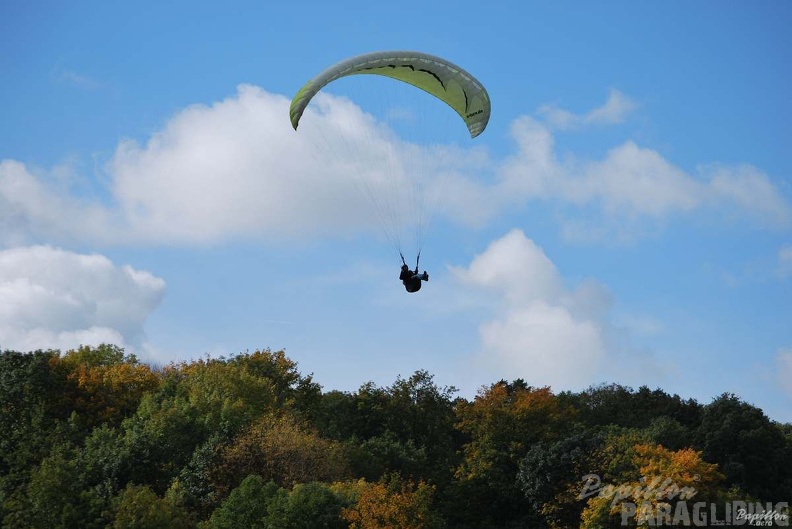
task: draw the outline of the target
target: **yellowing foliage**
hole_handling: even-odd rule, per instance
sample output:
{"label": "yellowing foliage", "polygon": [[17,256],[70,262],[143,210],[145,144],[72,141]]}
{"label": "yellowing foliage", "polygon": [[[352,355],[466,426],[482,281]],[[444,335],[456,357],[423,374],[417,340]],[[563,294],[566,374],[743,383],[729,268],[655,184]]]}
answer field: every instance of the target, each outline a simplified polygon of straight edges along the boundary
{"label": "yellowing foliage", "polygon": [[708,491],[724,477],[717,469],[717,465],[708,463],[702,460],[702,452],[689,448],[676,451],[671,451],[659,445],[644,444],[636,446],[635,462],[641,465],[639,470],[642,476],[649,477],[661,476],[670,480],[680,487],[686,486]]}
{"label": "yellowing foliage", "polygon": [[515,468],[530,446],[536,441],[553,439],[558,428],[573,417],[572,410],[561,406],[549,387],[533,388],[521,385],[513,385],[502,381],[480,391],[472,403],[462,402],[457,407],[457,429],[471,435],[472,441],[464,447],[465,461],[456,473],[459,479],[470,479],[484,475],[496,464],[506,464]]}
{"label": "yellowing foliage", "polygon": [[631,460],[632,471],[637,471],[640,476],[639,480],[629,480],[604,486],[598,495],[590,498],[582,514],[582,527],[601,527],[609,517],[621,514],[623,503],[635,504],[636,508],[635,521],[639,527],[653,525],[653,516],[662,508],[672,511],[677,502],[689,500],[701,493],[705,496],[717,490],[717,485],[725,478],[717,469],[717,465],[702,461],[701,452],[688,448],[675,451],[669,450],[660,445],[644,443],[635,445]]}
{"label": "yellowing foliage", "polygon": [[116,421],[133,412],[137,407],[144,394],[157,388],[160,382],[160,377],[144,364],[122,363],[109,365],[94,365],[78,364],[67,377],[74,381],[80,391],[75,403],[78,410],[83,412],[99,422]]}
{"label": "yellowing foliage", "polygon": [[396,479],[389,483],[367,483],[363,481],[358,482],[359,490],[357,501],[353,506],[341,510],[341,518],[350,523],[350,529],[427,529],[433,525],[433,519],[430,507],[434,487],[421,481],[416,485]]}
{"label": "yellowing foliage", "polygon": [[318,433],[289,415],[275,416],[264,416],[255,423],[230,446],[223,451],[220,463],[215,473],[215,481],[221,490],[233,488],[238,477],[253,474],[259,475],[267,481],[272,480],[282,487],[290,488],[296,484],[317,481],[328,482],[346,478],[348,473],[345,454],[341,443],[320,437]]}

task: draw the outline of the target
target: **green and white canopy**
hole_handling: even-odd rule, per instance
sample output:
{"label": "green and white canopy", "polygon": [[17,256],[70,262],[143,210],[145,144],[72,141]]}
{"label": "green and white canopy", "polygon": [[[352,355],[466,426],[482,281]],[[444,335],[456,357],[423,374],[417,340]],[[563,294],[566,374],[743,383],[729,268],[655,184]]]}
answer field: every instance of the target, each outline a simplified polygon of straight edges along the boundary
{"label": "green and white canopy", "polygon": [[416,87],[436,97],[454,109],[465,122],[473,139],[483,132],[490,118],[490,100],[487,92],[480,82],[465,70],[448,61],[432,55],[413,51],[385,51],[365,54],[342,61],[322,72],[302,87],[293,98],[290,108],[290,119],[295,131],[305,109],[311,100],[323,87],[342,77],[361,74],[372,74],[393,78]]}

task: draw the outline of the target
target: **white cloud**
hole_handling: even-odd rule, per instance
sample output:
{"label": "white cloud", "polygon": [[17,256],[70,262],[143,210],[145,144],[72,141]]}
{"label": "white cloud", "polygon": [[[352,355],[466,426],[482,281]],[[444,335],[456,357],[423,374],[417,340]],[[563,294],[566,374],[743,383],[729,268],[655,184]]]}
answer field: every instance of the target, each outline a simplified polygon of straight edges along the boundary
{"label": "white cloud", "polygon": [[500,181],[498,189],[503,201],[510,200],[520,200],[536,198],[545,199],[560,194],[559,183],[563,181],[568,170],[557,162],[554,151],[554,138],[548,129],[531,117],[523,116],[513,122],[510,130],[512,138],[517,142],[518,154],[506,159],[499,171]]}
{"label": "white cloud", "polygon": [[593,382],[591,375],[598,370],[605,353],[602,334],[598,326],[592,321],[574,319],[567,309],[538,301],[522,309],[516,309],[502,318],[483,324],[480,330],[484,357],[492,356],[500,365],[504,378],[523,378],[535,385],[549,385],[558,390],[584,387]]}
{"label": "white cloud", "polygon": [[0,251],[0,340],[0,348],[24,351],[41,348],[71,348],[84,344],[112,343],[134,349],[144,346],[144,322],[161,301],[165,286],[164,281],[144,271],[139,271],[127,266],[116,266],[104,256],[79,254],[47,246],[33,246]]}
{"label": "white cloud", "polygon": [[68,194],[68,189],[64,184],[63,167],[56,167],[52,172],[52,178],[48,179],[43,175],[34,173],[23,164],[12,160],[1,160],[0,165],[0,245],[11,246],[20,244],[31,238],[66,240],[74,239],[105,240],[112,237],[117,231],[111,220],[109,211],[97,204],[86,204]]}
{"label": "white cloud", "polygon": [[[560,218],[563,233],[576,239],[613,238],[614,229],[621,239],[646,232],[666,218],[711,209],[786,227],[792,217],[791,205],[765,174],[753,167],[708,166],[691,175],[656,152],[628,141],[609,150],[601,159],[557,158],[554,135],[548,125],[528,116],[518,117],[510,127],[518,152],[496,163],[485,151],[416,146],[399,140],[393,132],[348,100],[320,93],[306,112],[299,132],[293,132],[287,120],[289,99],[243,84],[235,95],[209,106],[197,105],[180,111],[143,145],[129,139],[120,143],[107,167],[106,203],[76,198],[86,194],[70,192],[69,183],[10,160],[0,162],[0,245],[15,245],[37,241],[118,243],[199,244],[242,238],[286,239],[346,235],[376,227],[371,206],[387,226],[405,227],[415,175],[407,161],[421,159],[426,197],[441,197],[448,215],[461,223],[482,224],[505,208],[521,207],[531,200],[551,201],[567,206]],[[619,123],[634,105],[629,99],[614,90],[604,105],[571,121],[581,124]]]}
{"label": "white cloud", "polygon": [[585,114],[579,115],[552,105],[544,105],[539,108],[538,112],[552,128],[560,130],[569,130],[591,125],[602,125],[623,123],[626,118],[637,106],[635,102],[617,90],[612,89],[606,102],[603,106],[596,108]]}
{"label": "white cloud", "polygon": [[747,164],[734,167],[718,166],[703,169],[707,174],[709,181],[705,199],[716,204],[727,204],[736,208],[738,212],[750,214],[771,225],[787,226],[792,218],[792,208],[765,174],[758,169]]}
{"label": "white cloud", "polygon": [[629,141],[611,150],[602,161],[589,163],[578,178],[571,176],[567,177],[564,194],[569,201],[584,203],[596,200],[601,202],[606,211],[612,214],[643,215],[658,217],[673,211],[688,211],[697,205],[700,192],[700,184],[667,161],[655,151],[638,147],[635,143]]}
{"label": "white cloud", "polygon": [[521,377],[536,385],[550,384],[557,389],[579,388],[595,381],[591,378],[601,368],[605,355],[605,318],[611,302],[610,295],[604,286],[593,280],[583,282],[575,289],[566,288],[557,269],[540,248],[521,231],[515,229],[492,243],[465,268],[455,268],[451,270],[460,281],[493,293],[501,300],[495,319],[480,325],[481,351],[479,360],[499,377],[510,379]]}
{"label": "white cloud", "polygon": [[[555,152],[554,138],[548,127],[526,115],[513,122],[512,133],[519,152],[504,161],[498,171],[499,182],[491,191],[496,194],[500,204],[523,204],[531,200],[552,201],[570,206],[562,218],[562,233],[572,239],[585,240],[631,239],[640,234],[654,231],[657,224],[670,217],[691,214],[696,211],[706,211],[731,220],[752,220],[766,226],[787,228],[792,218],[792,206],[765,174],[753,167],[704,166],[695,174],[691,174],[674,165],[656,151],[641,147],[630,140],[613,148],[600,160],[577,160],[571,157],[559,162]],[[597,213],[592,215],[592,206]]]}
{"label": "white cloud", "polygon": [[778,351],[776,358],[777,376],[780,384],[784,391],[785,391],[792,397],[792,349],[783,349]]}
{"label": "white cloud", "polygon": [[[663,323],[649,316],[631,318],[612,314],[614,299],[609,288],[596,279],[588,278],[571,285],[566,282],[555,265],[542,250],[519,229],[513,229],[501,238],[494,241],[466,267],[450,267],[452,276],[469,288],[457,289],[455,306],[462,310],[471,310],[483,315],[478,330],[480,343],[478,352],[471,363],[477,379],[511,379],[522,378],[532,385],[550,385],[556,390],[579,390],[590,385],[608,381],[630,385],[657,384],[668,375],[669,371],[652,352],[633,343],[634,335],[662,332]],[[478,293],[479,299],[470,301]]]}
{"label": "white cloud", "polygon": [[[287,118],[289,101],[284,97],[270,94],[251,86],[241,86],[238,94],[210,107],[194,106],[180,112],[143,147],[129,140],[120,144],[109,166],[113,181],[113,194],[121,204],[127,221],[138,238],[149,240],[203,242],[238,236],[260,236],[280,238],[331,233],[363,222],[365,205],[356,192],[354,176],[362,171],[358,165],[340,166],[341,158],[317,156],[313,141],[321,141],[308,126],[299,134],[291,130]],[[353,105],[340,101],[325,104],[325,119],[365,124],[366,117]],[[377,146],[373,146],[370,156],[376,156]]]}
{"label": "white cloud", "polygon": [[515,121],[511,132],[518,145],[518,154],[505,162],[501,172],[500,193],[505,197],[521,199],[553,199],[581,206],[597,201],[610,214],[651,216],[658,217],[677,211],[687,211],[699,205],[702,185],[681,170],[673,166],[655,151],[639,147],[630,141],[610,150],[603,160],[578,163],[560,163],[555,157],[553,136],[545,126],[532,118],[526,116]]}
{"label": "white cloud", "polygon": [[[448,202],[450,211],[469,212],[472,220],[481,217],[482,208],[469,208],[471,204],[483,202],[479,185],[460,176],[461,168],[480,168],[486,159],[477,150],[470,153],[451,148],[426,148],[399,141],[391,131],[346,99],[320,94],[305,113],[299,133],[292,130],[288,120],[289,99],[243,84],[236,95],[210,106],[196,105],[180,111],[143,145],[131,140],[121,141],[107,167],[109,204],[79,204],[62,185],[56,186],[48,175],[36,174],[19,162],[7,160],[0,165],[0,205],[6,206],[0,220],[5,245],[18,244],[27,240],[87,240],[121,244],[130,242],[202,244],[243,237],[278,239],[348,234],[377,228],[377,214],[388,229],[410,233],[408,223],[414,219],[413,210],[445,195],[449,185],[459,191]],[[420,177],[423,189],[416,200],[414,181]],[[417,163],[424,174],[411,170]]]}
{"label": "white cloud", "polygon": [[465,282],[496,291],[512,304],[517,305],[537,300],[559,298],[563,290],[561,278],[553,264],[536,244],[526,237],[522,231],[516,229],[490,244],[486,251],[476,257],[466,269],[454,269],[455,275]]}

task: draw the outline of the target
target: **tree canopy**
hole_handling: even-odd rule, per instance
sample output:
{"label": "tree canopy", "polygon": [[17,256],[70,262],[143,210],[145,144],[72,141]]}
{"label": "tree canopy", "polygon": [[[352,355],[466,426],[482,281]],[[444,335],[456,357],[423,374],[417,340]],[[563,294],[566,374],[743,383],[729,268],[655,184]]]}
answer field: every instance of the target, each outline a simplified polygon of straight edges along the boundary
{"label": "tree canopy", "polygon": [[[324,390],[282,351],[263,350],[154,367],[110,344],[66,351],[0,352],[0,513],[3,529],[104,527],[380,529],[621,527],[624,502],[642,503],[630,524],[652,524],[649,514],[674,508],[686,498],[679,491],[694,491],[697,501],[784,502],[792,496],[792,425],[772,422],[761,410],[729,393],[703,404],[655,389],[605,385],[578,392],[554,393],[550,387],[531,387],[524,380],[502,381],[483,387],[472,400],[459,397],[455,388],[438,386],[430,373],[420,370],[385,387],[364,381],[357,391]],[[647,485],[663,483],[662,494],[646,495]]]}

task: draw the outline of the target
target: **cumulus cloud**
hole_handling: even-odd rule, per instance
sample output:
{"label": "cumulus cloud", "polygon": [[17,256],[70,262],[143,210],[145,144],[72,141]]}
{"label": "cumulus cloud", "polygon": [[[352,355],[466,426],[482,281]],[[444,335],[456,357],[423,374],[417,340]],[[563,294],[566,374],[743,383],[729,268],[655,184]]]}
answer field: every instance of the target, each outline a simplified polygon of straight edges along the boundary
{"label": "cumulus cloud", "polygon": [[[98,204],[86,203],[70,195],[62,180],[30,170],[22,163],[11,160],[1,160],[0,165],[0,245],[9,246],[21,244],[30,239],[83,240],[108,240],[118,232],[111,217],[110,211]],[[60,169],[56,168],[51,176],[57,175]]]}
{"label": "cumulus cloud", "polygon": [[630,141],[609,151],[604,160],[587,164],[579,178],[571,177],[566,184],[565,194],[569,200],[583,203],[598,200],[609,213],[640,214],[657,217],[665,215],[672,211],[687,211],[696,206],[700,190],[697,182],[667,161],[655,151],[641,148]]}
{"label": "cumulus cloud", "polygon": [[555,267],[539,247],[516,228],[500,239],[495,241],[481,254],[475,257],[467,269],[455,269],[457,276],[465,282],[495,290],[514,306],[537,300],[560,298],[563,288],[561,278]]}
{"label": "cumulus cloud", "polygon": [[605,354],[601,331],[593,321],[575,320],[565,308],[538,301],[523,308],[509,313],[503,318],[484,324],[480,330],[484,356],[492,355],[501,366],[503,378],[523,378],[540,385],[548,384],[557,389],[578,388],[593,382],[590,377],[598,368]]}
{"label": "cumulus cloud", "polygon": [[605,104],[584,114],[576,114],[555,105],[544,105],[539,108],[537,113],[542,116],[553,129],[564,130],[577,129],[585,126],[615,124],[622,123],[630,113],[637,108],[637,104],[618,90],[612,89]]}
{"label": "cumulus cloud", "polygon": [[112,343],[135,350],[143,346],[145,337],[143,325],[150,313],[159,305],[165,289],[164,281],[144,271],[136,270],[129,266],[117,266],[104,256],[79,254],[48,246],[31,246],[0,251],[0,348],[24,351],[41,348],[73,348],[83,344]]}
{"label": "cumulus cloud", "polygon": [[[694,175],[672,164],[658,152],[629,141],[611,149],[599,160],[558,159],[555,150],[555,139],[549,127],[528,115],[514,121],[511,129],[518,151],[502,163],[497,174],[498,182],[490,191],[497,195],[500,204],[523,204],[531,200],[552,201],[569,206],[562,220],[562,233],[571,238],[583,240],[613,239],[615,235],[623,240],[650,230],[655,224],[668,218],[700,211],[716,212],[720,218],[753,220],[761,225],[786,229],[792,219],[792,206],[766,174],[751,166],[702,166]],[[597,209],[599,215],[590,215],[592,206]]]}
{"label": "cumulus cloud", "polygon": [[478,328],[479,350],[471,364],[478,374],[490,379],[524,379],[532,385],[550,385],[556,390],[576,390],[605,381],[614,381],[629,385],[656,384],[670,372],[652,352],[633,345],[633,334],[663,332],[663,322],[651,317],[631,318],[619,317],[613,314],[614,298],[608,287],[597,279],[587,278],[572,284],[565,280],[556,266],[539,246],[518,229],[514,229],[492,243],[466,266],[450,268],[453,278],[466,286],[464,296],[480,296],[478,302],[461,304],[488,311]]}
{"label": "cumulus cloud", "polygon": [[[129,140],[120,144],[109,166],[113,179],[113,194],[122,206],[125,217],[137,238],[152,240],[202,242],[237,236],[265,235],[284,238],[303,235],[332,233],[362,220],[364,205],[356,193],[354,176],[367,169],[354,164],[343,168],[340,158],[317,156],[313,129],[299,135],[291,130],[287,120],[289,102],[285,97],[270,94],[251,86],[242,86],[236,96],[211,106],[194,106],[180,112],[143,146]],[[366,117],[358,108],[346,101],[323,105],[325,119],[350,123],[344,130],[356,130],[355,123],[364,131]],[[370,156],[374,157],[379,146],[374,145]],[[343,139],[329,139],[340,144]]]}
{"label": "cumulus cloud", "polygon": [[[676,166],[658,152],[628,141],[609,150],[601,159],[557,158],[553,129],[621,122],[635,104],[618,91],[612,91],[605,105],[578,116],[553,107],[539,109],[545,123],[527,115],[515,119],[510,130],[517,152],[497,162],[483,150],[411,144],[349,100],[320,93],[304,115],[299,133],[292,131],[287,119],[289,99],[249,85],[241,85],[236,94],[212,105],[197,105],[181,110],[145,142],[121,141],[106,168],[105,202],[89,201],[47,175],[10,159],[0,162],[0,244],[8,245],[42,241],[122,243],[200,244],[242,238],[288,239],[345,234],[377,226],[376,217],[392,236],[413,216],[409,199],[416,185],[416,173],[408,162],[420,159],[422,192],[427,197],[442,197],[446,214],[459,223],[482,224],[506,208],[517,208],[537,199],[565,205],[561,232],[577,238],[609,237],[613,226],[625,232],[672,216],[713,209],[775,225],[787,226],[792,216],[789,202],[765,174],[751,166],[704,166],[693,175]],[[583,209],[597,212],[592,219],[580,218]]]}
{"label": "cumulus cloud", "polygon": [[768,224],[787,226],[792,218],[792,210],[788,202],[779,192],[767,176],[758,169],[749,165],[740,165],[735,167],[720,166],[704,167],[703,171],[707,174],[708,181],[704,199],[717,205],[722,204],[727,204],[736,208],[738,212],[749,212],[755,217]]}
{"label": "cumulus cloud", "polygon": [[492,243],[466,267],[451,269],[457,279],[464,283],[495,294],[501,300],[495,318],[480,326],[481,352],[480,359],[498,376],[509,379],[521,377],[537,385],[549,384],[558,389],[578,388],[593,382],[592,376],[601,368],[606,356],[606,334],[604,328],[611,298],[606,286],[594,281],[586,281],[572,289],[565,285],[556,267],[539,247],[519,230],[515,229]]}
{"label": "cumulus cloud", "polygon": [[[210,106],[194,105],[179,112],[143,144],[128,139],[121,142],[106,166],[109,198],[106,204],[85,204],[72,197],[65,188],[53,185],[48,175],[32,171],[20,162],[5,160],[0,166],[0,205],[4,205],[0,219],[6,245],[26,240],[87,240],[121,244],[130,242],[202,244],[243,237],[281,239],[346,234],[359,230],[372,230],[380,222],[393,238],[407,232],[418,208],[430,206],[452,187],[458,199],[449,201],[450,209],[480,217],[482,209],[468,207],[481,198],[480,187],[460,176],[462,167],[472,170],[486,162],[478,151],[468,153],[449,146],[428,148],[401,140],[387,127],[346,99],[320,93],[304,114],[299,134],[292,130],[288,120],[289,99],[243,84],[235,95]],[[422,187],[416,199],[417,179]]]}

